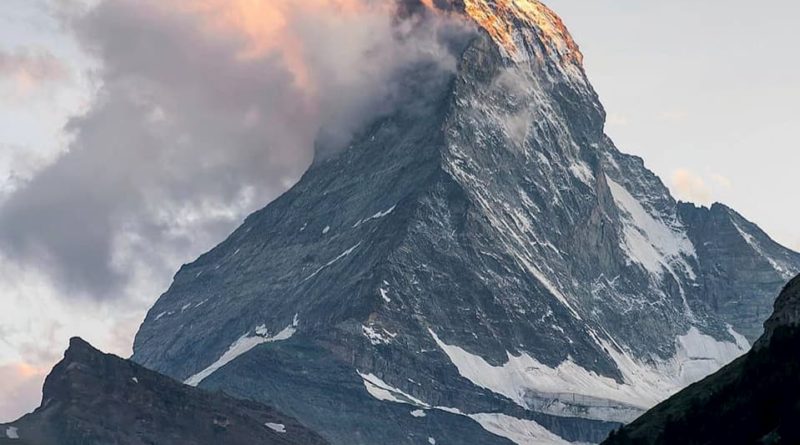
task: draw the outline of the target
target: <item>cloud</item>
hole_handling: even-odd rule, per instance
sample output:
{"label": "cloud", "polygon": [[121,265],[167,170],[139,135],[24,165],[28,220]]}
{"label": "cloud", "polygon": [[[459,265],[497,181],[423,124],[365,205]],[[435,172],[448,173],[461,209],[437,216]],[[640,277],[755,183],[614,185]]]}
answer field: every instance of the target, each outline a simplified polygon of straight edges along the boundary
{"label": "cloud", "polygon": [[23,146],[0,143],[0,200],[15,190],[21,185],[30,180],[36,171],[41,169],[47,162],[47,157],[35,151]]}
{"label": "cloud", "polygon": [[710,204],[712,199],[712,192],[702,177],[686,169],[678,169],[672,174],[671,182],[675,193],[681,199],[701,204]]}
{"label": "cloud", "polygon": [[67,23],[84,47],[98,62],[99,93],[87,113],[72,118],[66,128],[72,140],[68,152],[17,189],[0,208],[0,249],[9,260],[32,264],[47,272],[66,298],[118,299],[134,294],[137,276],[165,283],[178,265],[216,243],[248,213],[279,195],[302,174],[318,150],[335,150],[371,119],[388,112],[400,101],[406,69],[417,64],[434,64],[443,75],[455,68],[449,40],[463,37],[463,25],[433,14],[400,19],[385,2],[346,0],[199,0],[120,0],[103,2],[83,12],[66,14]]}
{"label": "cloud", "polygon": [[[40,391],[43,379],[54,363],[60,359],[72,336],[80,336],[105,351],[128,357],[131,352],[131,339],[141,321],[142,315],[147,306],[146,301],[124,300],[97,302],[93,304],[79,303],[65,295],[61,286],[35,267],[20,265],[0,255],[0,351],[0,422],[13,420],[36,406],[40,399]],[[154,296],[159,289],[144,276],[138,276],[135,291]]]}
{"label": "cloud", "polygon": [[709,205],[716,201],[720,200],[720,196],[731,190],[733,186],[733,181],[721,173],[710,173],[706,175],[702,175],[685,168],[679,168],[672,173],[671,178],[671,188],[677,198],[703,205]]}
{"label": "cloud", "polygon": [[732,181],[727,177],[723,175],[719,174],[712,174],[711,179],[720,187],[728,189],[732,187],[733,185]]}
{"label": "cloud", "polygon": [[70,78],[69,70],[63,62],[44,48],[18,48],[13,51],[4,50],[0,49],[0,79],[11,80],[17,96],[25,96],[43,84],[63,81]]}
{"label": "cloud", "polygon": [[0,387],[0,422],[6,422],[16,420],[23,413],[32,411],[39,403],[41,399],[41,387],[43,379],[47,371],[44,369],[35,367],[25,363],[17,363],[0,367],[0,379],[3,383]]}

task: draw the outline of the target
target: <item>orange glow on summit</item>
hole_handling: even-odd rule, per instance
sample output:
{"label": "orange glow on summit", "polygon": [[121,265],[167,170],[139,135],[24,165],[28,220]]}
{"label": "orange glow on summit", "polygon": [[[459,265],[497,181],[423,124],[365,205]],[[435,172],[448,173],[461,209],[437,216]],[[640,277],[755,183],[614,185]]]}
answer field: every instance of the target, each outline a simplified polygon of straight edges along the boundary
{"label": "orange glow on summit", "polygon": [[491,35],[497,44],[504,48],[507,53],[512,56],[519,55],[520,50],[514,36],[514,31],[518,24],[526,25],[536,29],[549,46],[553,50],[562,58],[572,61],[579,65],[583,64],[583,56],[578,47],[560,18],[546,6],[537,0],[464,0],[466,13]]}

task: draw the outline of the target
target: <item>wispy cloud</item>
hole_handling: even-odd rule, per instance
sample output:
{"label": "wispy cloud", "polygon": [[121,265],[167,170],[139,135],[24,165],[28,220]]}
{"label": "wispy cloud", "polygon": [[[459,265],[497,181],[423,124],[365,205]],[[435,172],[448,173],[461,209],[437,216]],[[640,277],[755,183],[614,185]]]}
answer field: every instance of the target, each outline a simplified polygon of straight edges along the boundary
{"label": "wispy cloud", "polygon": [[[99,299],[122,297],[135,269],[149,267],[168,278],[171,269],[221,238],[246,214],[277,196],[304,171],[317,149],[341,147],[368,120],[390,111],[400,96],[408,67],[434,63],[445,73],[456,66],[447,41],[457,36],[459,27],[435,15],[399,20],[385,2],[346,0],[316,0],[300,3],[288,0],[206,0],[188,3],[180,0],[122,0],[102,3],[68,19],[81,44],[99,61],[100,92],[87,113],[73,118],[67,127],[74,139],[67,154],[35,176],[0,208],[0,247],[11,259],[34,262],[48,271],[69,295],[84,294]],[[56,64],[41,63],[40,77],[57,74]]]}
{"label": "wispy cloud", "polygon": [[703,205],[709,205],[720,199],[720,195],[729,191],[733,186],[733,182],[725,175],[718,173],[700,174],[686,168],[679,168],[673,172],[670,178],[671,189],[677,198]]}
{"label": "wispy cloud", "polygon": [[66,65],[46,49],[40,48],[18,48],[12,51],[0,49],[0,79],[12,82],[14,93],[18,96],[25,96],[43,85],[68,80],[70,77],[70,73]]}
{"label": "wispy cloud", "polygon": [[671,182],[674,191],[679,198],[689,201],[701,204],[709,204],[712,198],[712,192],[704,179],[700,176],[686,169],[678,169],[672,175]]}
{"label": "wispy cloud", "polygon": [[732,180],[725,176],[720,174],[712,174],[711,179],[719,186],[727,189],[732,188],[733,184]]}

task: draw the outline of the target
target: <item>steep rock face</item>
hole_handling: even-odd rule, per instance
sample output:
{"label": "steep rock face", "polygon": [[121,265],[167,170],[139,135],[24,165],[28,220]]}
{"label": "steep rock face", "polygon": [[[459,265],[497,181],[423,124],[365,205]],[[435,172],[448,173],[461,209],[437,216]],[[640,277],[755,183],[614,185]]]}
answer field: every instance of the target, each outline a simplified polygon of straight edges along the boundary
{"label": "steep rock face", "polygon": [[[641,159],[620,153],[603,133],[605,113],[582,68],[578,49],[555,15],[537,1],[435,2],[437,6],[462,11],[483,30],[458,48],[459,69],[444,74],[429,66],[410,67],[401,105],[396,112],[373,123],[339,156],[318,161],[290,191],[246,220],[226,241],[177,273],[172,288],[157,301],[136,338],[134,360],[192,384],[266,402],[300,419],[335,443],[420,443],[428,439],[461,443],[530,443],[599,442],[614,425],[632,420],[644,410],[745,352],[768,313],[752,312],[777,291],[781,274],[800,270],[800,256],[776,245],[738,215],[739,236],[720,236],[715,221],[679,205]],[[748,262],[762,275],[750,280],[732,267]],[[727,248],[739,252],[737,262],[721,260]]]}
{"label": "steep rock face", "polygon": [[89,445],[114,444],[125,445],[164,444],[236,444],[253,443],[283,445],[320,445],[328,443],[293,419],[258,403],[236,400],[220,394],[213,394],[187,386],[128,361],[99,352],[78,338],[72,340],[63,360],[53,370],[44,385],[42,406],[32,413],[11,424],[0,426],[0,443],[40,445]]}
{"label": "steep rock face", "polygon": [[666,445],[678,443],[685,444],[725,445],[733,443],[742,444],[800,444],[800,426],[796,423],[800,413],[800,357],[797,353],[800,348],[800,277],[796,277],[782,292],[775,305],[775,311],[765,325],[766,331],[753,350],[715,374],[682,391],[651,410],[631,424],[612,434],[603,445]]}
{"label": "steep rock face", "polygon": [[762,334],[762,322],[771,314],[774,300],[773,295],[785,282],[795,275],[799,255],[784,248],[772,240],[762,231],[733,210],[718,203],[709,208],[697,207],[693,204],[681,203],[679,209],[681,219],[687,223],[689,237],[698,251],[699,265],[703,279],[703,298],[713,311],[742,334],[752,343]]}

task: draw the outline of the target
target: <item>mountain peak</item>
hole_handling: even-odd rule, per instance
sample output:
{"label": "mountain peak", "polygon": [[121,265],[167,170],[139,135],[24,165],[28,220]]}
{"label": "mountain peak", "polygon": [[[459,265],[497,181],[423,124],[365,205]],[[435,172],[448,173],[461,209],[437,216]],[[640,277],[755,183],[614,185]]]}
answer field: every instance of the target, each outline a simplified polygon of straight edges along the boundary
{"label": "mountain peak", "polygon": [[[552,57],[560,61],[582,66],[583,62],[583,55],[560,17],[543,3],[537,0],[411,0],[411,4],[401,1],[401,5],[422,5],[430,10],[450,14],[457,11],[466,15],[469,20],[473,21],[488,34],[507,56],[516,62],[520,62],[543,56]],[[539,45],[545,54],[539,51]]]}
{"label": "mountain peak", "polygon": [[497,44],[503,48],[509,56],[515,59],[524,59],[524,38],[517,33],[520,26],[535,29],[539,34],[548,52],[564,61],[569,61],[581,66],[584,58],[577,44],[570,34],[560,17],[545,5],[537,0],[464,0],[464,11],[489,34]]}

